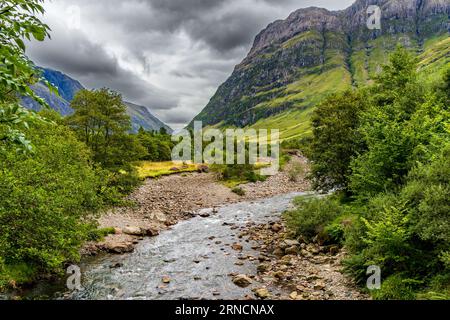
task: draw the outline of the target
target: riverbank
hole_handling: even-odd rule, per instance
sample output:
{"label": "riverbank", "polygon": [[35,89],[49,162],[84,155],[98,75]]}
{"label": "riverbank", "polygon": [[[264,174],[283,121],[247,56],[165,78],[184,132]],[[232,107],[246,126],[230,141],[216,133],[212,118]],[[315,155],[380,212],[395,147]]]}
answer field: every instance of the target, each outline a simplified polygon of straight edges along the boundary
{"label": "riverbank", "polygon": [[296,182],[289,177],[289,168],[296,163],[307,168],[307,159],[299,156],[293,156],[290,163],[286,165],[284,170],[262,182],[245,184],[240,187],[246,192],[242,197],[234,193],[228,188],[218,182],[214,173],[187,173],[165,176],[158,179],[147,179],[143,185],[126,199],[136,205],[132,207],[113,208],[99,219],[99,228],[113,228],[115,233],[107,236],[99,243],[91,242],[86,244],[82,250],[82,255],[94,255],[101,251],[119,254],[132,252],[137,244],[147,236],[156,236],[162,231],[172,227],[181,221],[192,218],[199,214],[208,215],[201,209],[211,209],[215,212],[219,206],[245,201],[261,199],[287,193],[308,191],[310,187],[304,176],[299,176]]}
{"label": "riverbank", "polygon": [[[346,252],[335,246],[320,246],[316,244],[308,244],[290,239],[289,233],[282,220],[278,219],[268,223],[250,226],[240,235],[244,238],[259,243],[254,248],[260,252],[258,273],[255,279],[264,284],[270,298],[285,300],[367,300],[371,298],[362,292],[351,279],[342,273],[342,261],[346,256]],[[272,296],[269,288],[276,288],[280,291],[288,292],[283,296]]]}

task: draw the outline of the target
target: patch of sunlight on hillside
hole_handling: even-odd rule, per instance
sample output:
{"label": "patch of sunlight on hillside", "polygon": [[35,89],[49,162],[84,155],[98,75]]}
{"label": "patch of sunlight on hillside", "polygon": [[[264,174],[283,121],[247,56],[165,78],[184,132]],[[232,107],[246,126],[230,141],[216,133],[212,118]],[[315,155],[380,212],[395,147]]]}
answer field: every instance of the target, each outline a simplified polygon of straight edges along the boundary
{"label": "patch of sunlight on hillside", "polygon": [[156,178],[162,176],[181,173],[192,172],[197,171],[197,165],[193,164],[182,164],[170,161],[164,162],[139,161],[134,164],[138,172],[139,179]]}

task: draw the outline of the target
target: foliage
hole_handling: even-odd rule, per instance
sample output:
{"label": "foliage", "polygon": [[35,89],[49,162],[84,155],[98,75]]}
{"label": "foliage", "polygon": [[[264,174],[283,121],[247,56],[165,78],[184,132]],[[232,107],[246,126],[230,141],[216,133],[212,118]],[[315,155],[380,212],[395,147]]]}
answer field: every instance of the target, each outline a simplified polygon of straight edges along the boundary
{"label": "foliage", "polygon": [[382,284],[381,290],[374,291],[374,298],[377,300],[414,300],[416,297],[415,290],[419,284],[418,281],[410,279],[405,279],[399,275],[395,275],[386,279]]}
{"label": "foliage", "polygon": [[[45,13],[42,6],[43,0],[4,0],[0,5],[0,144],[11,143],[27,150],[31,149],[30,142],[25,138],[24,133],[31,118],[37,117],[32,113],[21,107],[15,98],[11,99],[11,95],[27,96],[33,98],[41,104],[45,106],[45,102],[34,94],[29,85],[41,79],[33,64],[25,54],[25,47],[24,40],[30,40],[33,38],[38,41],[43,41],[48,35],[49,27],[41,22],[35,15],[37,13]],[[49,90],[55,91],[48,83]]]}
{"label": "foliage", "polygon": [[175,145],[171,139],[171,135],[168,135],[165,129],[163,127],[160,132],[147,132],[141,128],[138,133],[137,137],[142,146],[147,149],[147,153],[139,159],[148,161],[159,162],[170,161],[172,158],[172,150]]}
{"label": "foliage", "polygon": [[350,163],[356,155],[364,150],[364,144],[360,132],[358,131],[359,123],[359,116],[366,108],[365,103],[366,99],[365,95],[357,91],[348,91],[333,95],[324,101],[315,111],[312,119],[313,129],[313,138],[311,143],[309,152],[312,163],[312,171],[314,187],[315,189],[327,192],[333,189],[346,189],[348,185],[348,179],[351,174]]}
{"label": "foliage", "polygon": [[74,114],[67,118],[67,124],[76,132],[78,136],[93,152],[93,157],[95,161],[101,163],[104,167],[109,168],[119,167],[144,156],[145,150],[139,142],[136,136],[127,133],[131,128],[131,122],[130,118],[126,113],[126,107],[123,102],[121,95],[106,88],[98,90],[90,91],[86,90],[82,90],[77,93],[72,101],[71,106],[74,110]]}
{"label": "foliage", "polygon": [[8,148],[0,157],[0,260],[7,266],[19,265],[23,263],[39,271],[57,271],[65,261],[79,259],[79,249],[93,225],[95,213],[103,207],[103,195],[106,189],[106,175],[104,171],[93,167],[90,163],[91,154],[84,144],[78,141],[72,131],[65,126],[53,123],[36,122],[25,133],[34,140],[35,152],[28,154],[17,153],[13,148]]}
{"label": "foliage", "polygon": [[[351,255],[345,262],[345,269],[361,285],[365,284],[367,266],[376,265],[382,269],[383,281],[381,290],[372,292],[375,299],[436,299],[448,296],[450,231],[448,222],[450,215],[450,116],[448,100],[449,69],[444,70],[442,79],[437,84],[429,85],[418,80],[416,59],[404,49],[398,48],[376,78],[373,85],[349,94],[364,97],[363,108],[359,107],[345,113],[347,98],[339,95],[331,96],[325,106],[320,107],[320,118],[315,118],[313,139],[310,150],[310,156],[314,161],[313,176],[319,188],[343,188],[346,196],[331,205],[329,197],[306,205],[302,204],[287,217],[293,230],[310,238],[324,230],[327,236],[344,243]],[[351,222],[343,228],[341,222],[351,213]],[[330,211],[337,212],[338,217],[334,221],[327,215]],[[359,115],[346,123],[353,112]],[[346,130],[352,138],[347,139]],[[332,108],[339,106],[344,110]]]}
{"label": "foliage", "polygon": [[288,225],[297,235],[303,237],[305,240],[310,241],[317,235],[323,234],[326,226],[335,220],[338,216],[342,214],[342,209],[338,201],[332,197],[320,198],[300,197],[295,200],[296,210],[285,212],[285,217]]}

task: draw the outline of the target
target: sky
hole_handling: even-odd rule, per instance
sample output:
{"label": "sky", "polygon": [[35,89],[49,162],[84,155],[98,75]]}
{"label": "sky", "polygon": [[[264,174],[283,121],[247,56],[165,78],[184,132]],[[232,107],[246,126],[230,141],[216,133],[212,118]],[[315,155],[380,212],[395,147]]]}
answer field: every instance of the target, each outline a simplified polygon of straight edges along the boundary
{"label": "sky", "polygon": [[42,20],[52,28],[51,38],[41,43],[32,41],[27,48],[27,54],[37,65],[59,70],[76,79],[89,89],[107,87],[121,93],[125,100],[148,107],[152,113],[175,129],[183,128],[204,108],[217,89],[231,74],[235,66],[243,60],[251,48],[255,36],[270,23],[278,19],[285,19],[291,12],[304,7],[315,6],[335,10],[348,8],[355,0],[95,0],[46,0],[46,13]]}

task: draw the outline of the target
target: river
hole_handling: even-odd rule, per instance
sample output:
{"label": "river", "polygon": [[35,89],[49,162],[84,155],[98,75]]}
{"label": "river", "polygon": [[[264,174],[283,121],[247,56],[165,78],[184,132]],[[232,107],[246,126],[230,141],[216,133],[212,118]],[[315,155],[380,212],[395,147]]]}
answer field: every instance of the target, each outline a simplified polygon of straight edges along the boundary
{"label": "river", "polygon": [[[146,239],[139,244],[133,253],[122,255],[101,254],[95,257],[86,258],[80,263],[82,291],[68,292],[64,283],[41,282],[24,294],[24,298],[72,299],[77,300],[168,300],[191,299],[242,299],[247,295],[252,295],[252,290],[263,285],[255,282],[247,288],[240,288],[233,283],[230,274],[255,275],[259,260],[245,257],[258,257],[260,253],[251,248],[257,244],[238,237],[249,224],[261,224],[277,220],[283,212],[289,208],[294,197],[302,195],[300,192],[265,199],[222,206],[215,214],[209,208],[201,211],[210,217],[197,217],[179,223],[171,229],[162,232],[159,236]],[[231,247],[236,242],[243,246],[243,251],[236,251]],[[277,288],[271,288],[271,293],[276,296],[282,294]],[[163,284],[162,278],[169,278],[170,283]]]}

